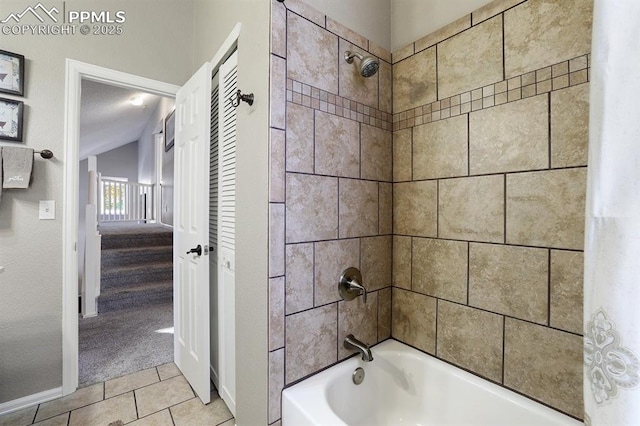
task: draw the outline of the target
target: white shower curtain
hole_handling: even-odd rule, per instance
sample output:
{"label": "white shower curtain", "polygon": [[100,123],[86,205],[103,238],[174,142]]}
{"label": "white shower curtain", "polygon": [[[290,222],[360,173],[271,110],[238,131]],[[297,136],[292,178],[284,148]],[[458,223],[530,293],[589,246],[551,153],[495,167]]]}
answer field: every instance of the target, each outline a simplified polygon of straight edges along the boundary
{"label": "white shower curtain", "polygon": [[584,387],[585,421],[587,425],[640,425],[640,159],[640,0],[595,0],[593,28],[590,109],[590,137],[585,238],[584,328]]}

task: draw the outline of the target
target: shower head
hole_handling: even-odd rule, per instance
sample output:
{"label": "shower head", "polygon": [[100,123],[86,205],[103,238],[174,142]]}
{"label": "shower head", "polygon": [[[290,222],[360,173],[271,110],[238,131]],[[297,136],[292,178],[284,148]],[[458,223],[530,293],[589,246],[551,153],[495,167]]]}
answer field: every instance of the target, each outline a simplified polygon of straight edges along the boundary
{"label": "shower head", "polygon": [[359,58],[360,62],[359,70],[361,75],[366,78],[373,76],[378,71],[379,67],[379,61],[375,57],[367,55],[368,56],[364,56],[356,52],[346,51],[344,55],[345,61],[350,64],[353,63],[354,57]]}

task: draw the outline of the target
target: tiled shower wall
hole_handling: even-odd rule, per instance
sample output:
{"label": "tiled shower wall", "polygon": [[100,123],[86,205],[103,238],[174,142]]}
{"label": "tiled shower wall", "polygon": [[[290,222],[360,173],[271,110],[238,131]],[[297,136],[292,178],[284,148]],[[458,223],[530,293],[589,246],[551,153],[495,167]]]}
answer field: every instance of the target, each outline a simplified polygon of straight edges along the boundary
{"label": "tiled shower wall", "polygon": [[[392,221],[392,107],[391,54],[299,0],[287,0],[283,3],[272,0],[270,125],[270,252],[269,385],[269,424],[277,423],[280,418],[281,389],[352,355],[341,346],[344,339],[350,332],[365,343],[374,344],[391,336]],[[366,305],[361,297],[349,302],[341,301],[337,286],[341,272],[352,265],[362,270],[364,285],[369,291]],[[380,58],[380,70],[374,77],[366,79],[358,75],[356,64],[347,64],[342,57],[346,50],[372,54]]]}
{"label": "tiled shower wall", "polygon": [[394,53],[393,60],[393,307],[392,337],[578,418],[582,418],[582,273],[588,127],[588,104],[592,0],[498,0]]}

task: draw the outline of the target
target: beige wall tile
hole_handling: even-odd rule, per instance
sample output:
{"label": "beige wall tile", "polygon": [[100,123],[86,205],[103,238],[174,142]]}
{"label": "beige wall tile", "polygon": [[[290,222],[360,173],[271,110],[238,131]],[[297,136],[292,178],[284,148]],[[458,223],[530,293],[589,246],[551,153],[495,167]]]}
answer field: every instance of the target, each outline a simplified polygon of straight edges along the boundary
{"label": "beige wall tile", "polygon": [[272,277],[284,275],[285,225],[285,205],[270,203],[269,208],[269,276]]}
{"label": "beige wall tile", "polygon": [[485,176],[442,180],[439,184],[439,237],[448,238],[476,241],[497,242],[503,242],[504,236],[504,177],[499,176]]}
{"label": "beige wall tile", "polygon": [[378,234],[393,234],[392,211],[393,197],[392,190],[393,184],[389,183],[380,183],[379,184],[379,225]]}
{"label": "beige wall tile", "polygon": [[584,220],[586,185],[586,168],[578,168],[507,175],[507,214],[506,243],[582,250],[584,242]]}
{"label": "beige wall tile", "polygon": [[151,368],[106,381],[105,384],[105,398],[110,398],[142,387],[160,381],[156,368]]}
{"label": "beige wall tile", "polygon": [[412,265],[412,289],[417,292],[444,299],[466,304],[467,300],[467,242],[454,241],[420,238],[413,238]]}
{"label": "beige wall tile", "polygon": [[392,83],[393,85],[392,76],[392,66],[388,63],[380,60],[379,67],[378,75],[379,81],[379,109],[385,112],[390,113],[392,112]]}
{"label": "beige wall tile", "polygon": [[311,21],[324,28],[326,19],[325,15],[316,9],[310,6],[303,0],[287,0],[286,6],[288,10],[290,10],[303,17]]}
{"label": "beige wall tile", "polygon": [[546,94],[470,113],[469,130],[470,170],[471,174],[480,174],[539,169],[548,167],[549,163],[548,101]]}
{"label": "beige wall tile", "polygon": [[393,112],[398,113],[413,108],[427,104],[436,100],[436,48],[432,47],[393,65]]}
{"label": "beige wall tile", "polygon": [[394,214],[393,218],[395,234],[411,235],[429,237],[437,237],[437,183],[434,181],[423,181],[419,182],[396,183],[393,188],[394,210]]}
{"label": "beige wall tile", "polygon": [[581,166],[587,164],[589,127],[589,84],[582,84],[562,90],[551,92],[551,168],[562,167]]}
{"label": "beige wall tile", "polygon": [[371,292],[367,298],[367,303],[364,303],[363,298],[359,297],[350,301],[340,301],[338,304],[338,360],[351,356],[354,352],[344,348],[343,342],[347,335],[352,334],[358,339],[368,345],[373,345],[377,343],[378,320],[378,292]]}
{"label": "beige wall tile", "polygon": [[274,55],[270,55],[270,109],[270,126],[282,129],[285,129],[286,95],[286,60]]}
{"label": "beige wall tile", "polygon": [[287,10],[283,3],[281,3],[276,0],[271,0],[271,20],[270,24],[271,26],[270,31],[271,39],[270,41],[271,53],[275,54],[282,57],[286,57],[287,50],[286,39],[286,16]]}
{"label": "beige wall tile", "polygon": [[315,173],[320,174],[356,178],[360,177],[360,156],[359,123],[355,121],[319,111],[315,111]]}
{"label": "beige wall tile", "polygon": [[551,270],[550,277],[551,281],[550,290],[550,326],[583,335],[583,275],[584,257],[582,252],[575,252],[551,250]]}
{"label": "beige wall tile", "polygon": [[360,134],[361,154],[361,178],[388,182],[392,182],[392,158],[393,154],[392,145],[392,136],[390,131],[371,126],[365,124],[361,124]]}
{"label": "beige wall tile", "polygon": [[189,400],[195,396],[189,384],[183,376],[178,376],[146,387],[135,390],[135,400],[138,412],[138,416],[143,417],[185,401]]}
{"label": "beige wall tile", "polygon": [[87,387],[81,388],[69,395],[47,402],[40,404],[35,420],[36,422],[56,416],[65,412],[73,410],[102,400],[104,391],[103,383],[99,383]]}
{"label": "beige wall tile", "polygon": [[[504,12],[505,52],[505,70],[507,78],[573,58],[590,52],[591,46],[591,32],[593,8],[593,0],[565,0],[561,1],[547,0],[530,0]],[[530,42],[535,39],[535,43]]]}
{"label": "beige wall tile", "polygon": [[129,423],[137,418],[136,407],[136,401],[134,400],[133,391],[125,394],[118,396],[72,411],[69,420],[69,426],[83,426],[93,424],[103,424],[107,425],[111,423],[119,420],[125,423]]}
{"label": "beige wall tile", "polygon": [[394,64],[413,55],[415,51],[414,50],[414,43],[411,43],[401,48],[396,50],[392,55],[392,60],[393,64]]}
{"label": "beige wall tile", "polygon": [[286,171],[309,173],[314,173],[314,111],[310,108],[288,102],[287,107],[286,151]]}
{"label": "beige wall tile", "polygon": [[486,244],[471,243],[469,251],[469,305],[491,311],[546,325],[548,317],[548,250],[544,249]]}
{"label": "beige wall tile", "polygon": [[476,25],[516,5],[527,0],[494,0],[484,6],[480,7],[472,13],[472,25]]}
{"label": "beige wall tile", "polygon": [[360,268],[360,241],[357,239],[349,239],[347,240],[323,241],[315,244],[315,285],[314,294],[315,306],[318,306],[337,301],[341,299],[338,292],[338,284],[340,277],[345,269],[352,267]]}
{"label": "beige wall tile", "polygon": [[394,287],[398,287],[406,289],[411,289],[412,285],[411,281],[412,249],[412,237],[397,236],[393,236],[393,268],[392,284]]}
{"label": "beige wall tile", "polygon": [[374,108],[378,108],[378,95],[379,91],[378,84],[378,75],[367,78],[360,75],[360,60],[355,57],[352,64],[347,63],[343,56],[346,51],[350,51],[365,56],[369,55],[367,51],[343,39],[339,39],[339,54],[338,62],[339,72],[339,95],[346,98]]}
{"label": "beige wall tile", "polygon": [[583,346],[582,337],[540,326],[508,318],[506,318],[505,334],[504,385],[576,417],[583,418]]}
{"label": "beige wall tile", "polygon": [[385,288],[378,291],[378,341],[379,342],[391,337],[392,301],[392,288]]}
{"label": "beige wall tile", "polygon": [[286,329],[285,385],[333,364],[337,361],[337,303],[326,306],[287,316]]}
{"label": "beige wall tile", "polygon": [[[336,34],[342,38],[347,40],[362,49],[367,50],[369,49],[369,43],[367,39],[363,36],[350,29],[342,24],[327,16],[326,23],[326,28],[330,31]],[[341,49],[339,50],[342,52],[344,51]]]}
{"label": "beige wall tile", "polygon": [[392,288],[392,336],[396,339],[433,355],[435,355],[436,333],[436,304],[437,299],[420,294],[407,291],[397,288]]}
{"label": "beige wall tile", "polygon": [[457,20],[418,40],[415,43],[415,48],[416,52],[421,51],[457,34],[471,27],[471,15],[465,15]]}
{"label": "beige wall tile", "polygon": [[391,52],[388,50],[374,43],[373,41],[369,40],[369,51],[374,55],[380,58],[386,62],[390,64],[392,61]]}
{"label": "beige wall tile", "polygon": [[290,314],[304,310],[313,307],[314,269],[314,252],[313,243],[307,243],[303,244],[291,244],[286,246],[286,284],[285,289],[286,297],[285,308],[286,314]]}
{"label": "beige wall tile", "polygon": [[437,53],[438,59],[438,97],[442,99],[476,88],[501,81],[503,77],[502,24],[502,17],[498,16],[446,40],[439,44]]}
{"label": "beige wall tile", "polygon": [[284,362],[285,348],[269,353],[269,405],[268,422],[271,423],[277,420],[281,417],[281,395],[284,384],[284,373],[285,367]]}
{"label": "beige wall tile", "polygon": [[502,382],[503,324],[504,317],[472,308],[444,301],[439,299],[438,305],[437,356],[498,383]]}
{"label": "beige wall tile", "polygon": [[393,182],[408,181],[412,179],[412,133],[413,129],[404,129],[393,133]]}
{"label": "beige wall tile", "polygon": [[340,238],[344,238],[374,235],[378,233],[378,182],[350,179],[339,179],[339,232]]}
{"label": "beige wall tile", "polygon": [[430,179],[444,177],[465,176],[469,173],[467,169],[468,117],[466,114],[454,118],[434,122],[415,127],[413,131],[413,179]]}
{"label": "beige wall tile", "polygon": [[218,425],[227,420],[233,418],[233,416],[222,399],[218,398],[213,399],[208,405],[203,405],[199,398],[194,398],[190,400],[170,408],[172,417],[176,426],[189,426],[197,424],[210,425]]}
{"label": "beige wall tile", "polygon": [[289,11],[287,19],[287,77],[333,93],[338,93],[338,37],[333,34],[294,14]]}
{"label": "beige wall tile", "polygon": [[285,291],[285,277],[279,277],[269,279],[269,350],[271,351],[280,348],[284,345],[284,341]]}
{"label": "beige wall tile", "polygon": [[285,202],[285,132],[280,130],[272,129],[270,131],[270,160],[269,183],[269,202]]}
{"label": "beige wall tile", "polygon": [[392,264],[392,236],[367,237],[361,239],[361,269],[363,280],[363,284],[368,291],[374,291],[386,287],[391,286]]}
{"label": "beige wall tile", "polygon": [[329,239],[338,237],[338,178],[303,175],[287,173],[286,235],[286,239],[288,243]]}

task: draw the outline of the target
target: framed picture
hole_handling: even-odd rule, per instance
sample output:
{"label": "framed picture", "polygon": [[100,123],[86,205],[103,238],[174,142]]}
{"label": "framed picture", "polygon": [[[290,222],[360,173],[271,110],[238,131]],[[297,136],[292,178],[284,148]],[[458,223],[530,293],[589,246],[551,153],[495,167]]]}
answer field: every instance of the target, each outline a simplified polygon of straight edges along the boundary
{"label": "framed picture", "polygon": [[23,138],[23,109],[24,105],[22,101],[0,98],[0,140],[4,140],[22,142]]}
{"label": "framed picture", "polygon": [[170,150],[174,146],[175,138],[175,109],[169,113],[165,119],[164,124],[165,148],[165,152]]}
{"label": "framed picture", "polygon": [[22,96],[24,91],[24,66],[25,61],[24,56],[6,51],[0,49],[0,92]]}

